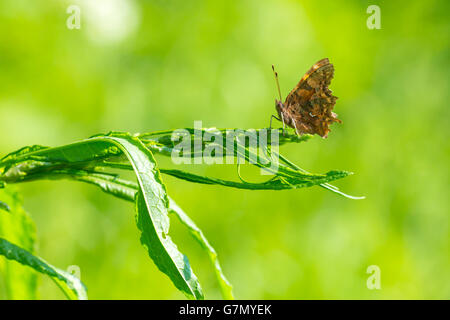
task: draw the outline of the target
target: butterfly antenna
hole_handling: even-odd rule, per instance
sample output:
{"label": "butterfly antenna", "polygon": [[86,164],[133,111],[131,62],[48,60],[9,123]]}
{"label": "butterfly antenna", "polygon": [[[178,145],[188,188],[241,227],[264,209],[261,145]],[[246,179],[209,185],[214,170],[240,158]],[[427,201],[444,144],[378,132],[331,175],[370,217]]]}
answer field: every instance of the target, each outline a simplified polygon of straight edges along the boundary
{"label": "butterfly antenna", "polygon": [[275,77],[277,87],[280,99],[281,102],[282,100],[282,99],[280,87],[278,78],[278,74],[275,70],[274,65],[272,65],[272,69]]}

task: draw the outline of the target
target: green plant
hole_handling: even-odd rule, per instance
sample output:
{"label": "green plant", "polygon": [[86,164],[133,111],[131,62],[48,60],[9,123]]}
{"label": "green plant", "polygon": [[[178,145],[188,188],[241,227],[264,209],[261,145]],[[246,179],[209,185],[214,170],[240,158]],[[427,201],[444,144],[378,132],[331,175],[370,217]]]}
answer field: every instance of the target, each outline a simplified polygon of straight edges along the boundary
{"label": "green plant", "polygon": [[[268,181],[260,183],[245,182],[239,175],[240,181],[225,180],[203,176],[180,170],[159,168],[153,154],[170,156],[176,147],[173,137],[177,135],[174,130],[132,135],[128,133],[113,132],[96,135],[88,139],[55,148],[45,147],[36,145],[22,148],[4,157],[0,162],[0,203],[0,253],[8,259],[0,269],[5,272],[10,298],[33,298],[35,289],[35,273],[27,273],[28,278],[14,275],[15,266],[9,260],[14,260],[39,272],[49,275],[62,289],[68,298],[87,299],[85,287],[77,278],[50,265],[34,255],[34,223],[22,208],[17,193],[7,185],[23,182],[45,179],[69,179],[92,184],[109,194],[135,203],[137,225],[141,233],[141,242],[158,268],[169,277],[175,286],[189,298],[204,299],[200,284],[187,259],[178,249],[169,236],[169,214],[176,216],[184,224],[210,257],[224,299],[233,299],[232,287],[223,273],[215,251],[202,232],[183,210],[168,195],[160,174],[164,174],[195,183],[212,184],[236,188],[258,190],[277,190],[319,186],[343,196],[353,199],[357,199],[342,192],[328,182],[348,176],[351,172],[343,171],[331,171],[325,174],[313,174],[305,171],[268,147],[265,151],[266,156],[262,158],[258,149],[252,150],[245,140],[236,139],[231,149],[224,143],[229,130],[224,129],[217,131],[222,134],[222,141],[205,141],[201,138],[212,131],[208,129],[199,129],[186,128],[190,144],[198,147],[189,152],[184,152],[183,156],[193,159],[204,156],[204,152],[212,147],[223,150],[222,156],[243,159],[273,175]],[[281,135],[277,145],[307,141],[311,136]],[[134,172],[137,182],[130,181],[120,178],[119,174],[110,172],[115,169],[130,170]],[[15,295],[16,285],[23,283],[22,295]],[[274,163],[277,169],[273,170]]]}

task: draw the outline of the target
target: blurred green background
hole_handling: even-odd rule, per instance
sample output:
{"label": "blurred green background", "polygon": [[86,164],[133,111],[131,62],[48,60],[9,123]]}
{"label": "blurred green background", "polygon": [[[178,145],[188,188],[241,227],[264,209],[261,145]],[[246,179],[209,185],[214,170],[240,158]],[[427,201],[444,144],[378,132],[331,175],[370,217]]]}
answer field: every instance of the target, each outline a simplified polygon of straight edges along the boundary
{"label": "blurred green background", "polygon": [[[193,184],[165,176],[168,192],[197,223],[218,252],[224,269],[239,299],[371,299],[450,298],[449,175],[449,11],[448,1],[256,1],[148,1],[126,0],[44,1],[1,0],[0,5],[0,155],[31,144],[58,146],[111,130],[141,132],[193,126],[193,120],[202,120],[205,127],[267,128],[277,95],[271,65],[277,66],[283,97],[289,92],[313,63],[327,56],[335,67],[335,78],[330,87],[339,98],[335,109],[344,124],[334,124],[327,140],[316,137],[305,144],[290,144],[280,150],[298,165],[315,173],[335,169],[352,171],[356,174],[335,183],[346,193],[367,196],[366,200],[349,200],[317,187],[290,191],[247,191]],[[77,264],[91,299],[184,299],[166,276],[158,271],[140,244],[132,204],[107,196],[94,187],[67,181],[43,181],[19,185],[25,207],[37,222],[38,254],[59,268]],[[208,258],[175,219],[170,230],[181,251],[187,254],[208,298],[221,298]],[[184,168],[212,176],[235,178],[235,165]],[[68,30],[66,9],[71,3],[81,6],[81,30]],[[65,298],[48,278],[40,276],[40,299]],[[381,7],[381,30],[368,30],[366,8],[373,3]],[[377,264],[381,271],[381,290],[368,290],[366,267]],[[162,167],[176,167],[167,159],[158,157]],[[254,172],[244,172],[244,176],[252,180]]]}

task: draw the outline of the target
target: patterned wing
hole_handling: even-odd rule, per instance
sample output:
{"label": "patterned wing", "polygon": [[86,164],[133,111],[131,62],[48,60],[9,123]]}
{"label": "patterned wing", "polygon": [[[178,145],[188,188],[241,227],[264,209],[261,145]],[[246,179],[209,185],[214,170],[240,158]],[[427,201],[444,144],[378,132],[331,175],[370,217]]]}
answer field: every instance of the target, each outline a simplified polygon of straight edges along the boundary
{"label": "patterned wing", "polygon": [[329,125],[334,122],[340,122],[336,114],[332,110],[336,102],[337,97],[333,96],[331,90],[328,88],[334,75],[334,68],[326,57],[314,64],[302,78],[298,84],[287,97],[285,104],[288,108],[297,128],[300,133],[318,134],[325,138],[330,130]]}
{"label": "patterned wing", "polygon": [[332,79],[334,75],[334,68],[332,64],[330,64],[328,58],[324,58],[313,65],[305,74],[301,79],[297,85],[288,95],[285,101],[285,105],[291,105],[299,103],[302,104],[307,101],[313,95],[314,91],[313,89],[317,87],[319,83],[318,80],[325,77],[326,79],[326,87],[330,84]]}

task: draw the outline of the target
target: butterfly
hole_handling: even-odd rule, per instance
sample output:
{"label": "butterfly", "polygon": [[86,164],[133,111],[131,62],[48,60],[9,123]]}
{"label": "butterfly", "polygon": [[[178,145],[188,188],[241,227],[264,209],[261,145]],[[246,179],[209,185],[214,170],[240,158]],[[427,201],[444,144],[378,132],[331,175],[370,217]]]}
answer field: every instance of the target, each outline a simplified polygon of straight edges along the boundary
{"label": "butterfly", "polygon": [[278,79],[278,75],[273,65],[272,67],[276,81],[280,100],[275,100],[275,107],[279,117],[272,115],[271,122],[273,118],[283,122],[283,134],[286,125],[294,129],[298,135],[307,134],[317,134],[326,139],[330,130],[329,125],[335,122],[342,122],[332,110],[338,97],[332,95],[332,91],[328,88],[334,75],[334,67],[326,57],[313,65],[305,74],[294,89],[288,95],[284,103],[281,100],[281,93]]}

